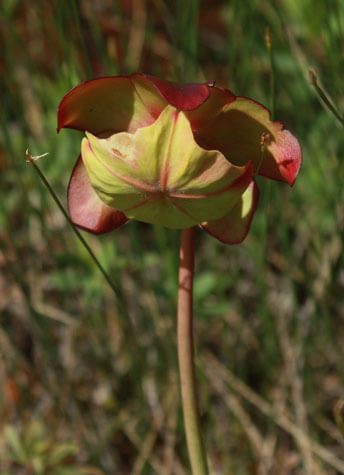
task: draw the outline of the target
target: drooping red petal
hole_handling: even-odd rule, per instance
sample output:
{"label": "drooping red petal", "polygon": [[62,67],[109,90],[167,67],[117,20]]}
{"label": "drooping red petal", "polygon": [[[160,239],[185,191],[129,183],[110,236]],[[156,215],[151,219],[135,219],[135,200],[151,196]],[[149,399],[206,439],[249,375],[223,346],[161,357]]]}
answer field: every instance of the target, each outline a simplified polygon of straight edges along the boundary
{"label": "drooping red petal", "polygon": [[207,84],[194,83],[184,84],[174,83],[170,81],[162,80],[153,76],[146,75],[145,77],[151,81],[156,86],[160,93],[166,100],[171,105],[180,110],[189,111],[197,108],[207,100],[210,94],[211,87]]}
{"label": "drooping red petal", "polygon": [[98,197],[91,185],[85,168],[82,161],[81,157],[79,157],[73,170],[68,187],[68,207],[70,218],[75,225],[91,233],[96,234],[106,233],[118,228],[127,222],[128,218],[121,212],[104,204]]}
{"label": "drooping red petal", "polygon": [[84,131],[86,130],[94,134],[108,132],[112,133],[126,131],[133,132],[139,127],[151,125],[168,103],[152,82],[143,75],[137,73],[130,76],[113,76],[99,78],[85,82],[75,87],[63,97],[58,109],[58,131],[62,128],[71,128]]}
{"label": "drooping red petal", "polygon": [[205,102],[211,94],[213,88],[207,84],[180,84],[162,80],[153,76],[136,73],[129,76],[113,76],[99,78],[85,82],[77,86],[64,96],[59,106],[58,113],[58,131],[62,128],[73,128],[79,130],[86,130],[94,134],[111,131],[111,133],[125,131],[134,132],[137,128],[149,125],[157,118],[162,110],[169,104],[181,110],[189,111],[196,109]]}
{"label": "drooping red petal", "polygon": [[220,219],[201,224],[200,226],[211,235],[220,241],[226,244],[236,244],[242,242],[245,238],[248,232],[256,209],[258,204],[259,196],[259,188],[253,180],[237,203],[226,216]]}
{"label": "drooping red petal", "polygon": [[209,120],[204,121],[199,127],[195,127],[194,134],[196,139],[203,148],[220,150],[231,163],[238,165],[242,165],[250,161],[254,162],[255,172],[272,179],[284,181],[292,185],[295,180],[301,165],[301,149],[297,140],[288,130],[284,130],[282,124],[271,120],[270,112],[260,104],[248,98],[242,97],[237,97],[228,103],[216,114],[209,114]]}
{"label": "drooping red petal", "polygon": [[282,129],[276,134],[276,140],[271,142],[266,149],[266,155],[263,159],[259,170],[259,174],[268,178],[285,181],[291,185],[293,185],[301,167],[302,159],[302,155],[300,145],[297,139],[288,130]]}

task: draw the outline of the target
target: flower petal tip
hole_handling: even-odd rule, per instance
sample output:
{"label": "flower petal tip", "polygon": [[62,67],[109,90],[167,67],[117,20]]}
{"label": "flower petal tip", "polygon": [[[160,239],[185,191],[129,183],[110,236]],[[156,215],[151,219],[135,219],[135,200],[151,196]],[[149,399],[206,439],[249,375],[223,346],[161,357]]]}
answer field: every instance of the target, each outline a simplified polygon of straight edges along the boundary
{"label": "flower petal tip", "polygon": [[287,129],[282,131],[283,136],[283,140],[281,140],[281,149],[279,154],[277,151],[277,155],[281,155],[283,152],[283,158],[279,162],[279,168],[281,175],[290,186],[293,186],[300,170],[302,163],[302,154],[301,147],[297,139]]}
{"label": "flower petal tip", "polygon": [[253,181],[252,181],[235,206],[223,218],[205,223],[201,223],[200,227],[213,237],[225,244],[239,244],[246,238],[252,222],[254,214],[257,208],[259,200],[259,190],[257,184]]}

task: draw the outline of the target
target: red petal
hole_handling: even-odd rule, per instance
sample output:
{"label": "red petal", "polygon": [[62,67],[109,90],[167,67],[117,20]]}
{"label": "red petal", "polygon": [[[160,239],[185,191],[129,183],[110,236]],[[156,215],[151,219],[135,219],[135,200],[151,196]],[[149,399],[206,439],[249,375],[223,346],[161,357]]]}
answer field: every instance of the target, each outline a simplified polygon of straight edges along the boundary
{"label": "red petal", "polygon": [[210,94],[211,87],[207,83],[200,84],[196,83],[182,84],[175,83],[157,78],[153,76],[146,75],[145,77],[151,81],[156,87],[169,104],[180,110],[189,111],[197,108],[207,100]]}
{"label": "red petal", "polygon": [[244,193],[239,201],[230,212],[221,219],[204,223],[200,226],[211,235],[220,241],[226,244],[236,244],[242,242],[245,238],[248,232],[256,209],[258,204],[259,196],[259,188],[253,180]]}
{"label": "red petal", "polygon": [[[200,127],[196,127],[194,133],[196,139],[201,146],[208,149],[216,149],[221,151],[232,164],[243,165],[249,160],[255,164],[255,172],[272,179],[284,181],[292,185],[295,180],[301,165],[301,148],[296,138],[288,131],[283,129],[282,123],[271,121],[270,112],[260,104],[248,98],[242,97],[237,98],[226,104],[217,115],[213,113]],[[262,156],[262,140],[266,137],[264,152]]]}
{"label": "red petal", "polygon": [[207,100],[201,104],[198,108],[188,112],[186,114],[191,124],[193,131],[195,132],[200,129],[208,127],[211,122],[222,110],[225,105],[230,103],[234,101],[236,97],[230,90],[219,88],[212,85],[209,89],[209,96]]}
{"label": "red petal", "polygon": [[126,131],[133,132],[139,127],[151,125],[168,103],[161,95],[152,82],[139,73],[127,77],[123,76],[114,76],[99,78],[85,82],[75,87],[64,96],[58,108],[58,131],[62,128],[72,128],[97,134],[111,131],[112,133]]}
{"label": "red petal", "polygon": [[282,130],[277,133],[275,142],[272,142],[268,148],[267,155],[263,160],[259,170],[259,174],[268,178],[285,181],[289,184],[293,185],[299,172],[302,161],[302,154],[300,145],[297,139],[287,130]]}
{"label": "red petal", "polygon": [[127,222],[128,218],[121,212],[104,204],[99,198],[91,186],[87,173],[82,161],[81,157],[79,157],[73,170],[68,187],[68,208],[71,220],[77,226],[91,233],[100,234],[108,232],[118,228]]}

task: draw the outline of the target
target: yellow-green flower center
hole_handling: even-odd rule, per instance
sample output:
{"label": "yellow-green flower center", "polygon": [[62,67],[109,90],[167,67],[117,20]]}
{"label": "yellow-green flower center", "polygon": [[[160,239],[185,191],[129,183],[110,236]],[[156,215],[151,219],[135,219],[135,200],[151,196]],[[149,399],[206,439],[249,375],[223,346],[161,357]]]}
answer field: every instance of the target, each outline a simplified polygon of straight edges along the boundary
{"label": "yellow-green flower center", "polygon": [[158,224],[172,228],[186,228],[205,221],[221,218],[233,207],[252,179],[250,169],[232,165],[219,151],[202,149],[195,141],[189,122],[184,113],[168,105],[153,124],[139,129],[133,134],[125,132],[115,134],[105,139],[87,133],[82,142],[82,158],[92,185],[100,198],[106,204],[123,212],[130,218],[149,223]]}

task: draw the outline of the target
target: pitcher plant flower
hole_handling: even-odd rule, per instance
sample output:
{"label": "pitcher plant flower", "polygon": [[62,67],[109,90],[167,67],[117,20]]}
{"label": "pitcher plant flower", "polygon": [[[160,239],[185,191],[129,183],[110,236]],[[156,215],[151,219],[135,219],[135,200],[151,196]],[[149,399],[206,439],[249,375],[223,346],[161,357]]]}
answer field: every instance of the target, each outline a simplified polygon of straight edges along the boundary
{"label": "pitcher plant flower", "polygon": [[95,234],[102,234],[118,228],[132,219],[181,230],[177,323],[178,355],[182,402],[188,451],[193,475],[208,475],[208,470],[199,421],[193,349],[192,314],[192,293],[194,258],[194,227],[198,226],[223,243],[232,244],[241,242],[247,234],[258,203],[259,194],[256,175],[293,184],[301,166],[301,150],[297,139],[279,122],[272,121],[270,112],[262,105],[250,98],[234,95],[231,91],[217,87],[213,84],[177,84],[139,73],[128,76],[106,77],[91,80],[77,86],[64,96],[58,110],[58,128],[72,128],[84,132],[80,155],[73,169],[68,188],[68,206],[71,221],[78,227]]}
{"label": "pitcher plant flower", "polygon": [[71,218],[75,225],[92,233],[101,234],[115,229],[132,219],[173,228],[185,229],[197,225],[224,243],[236,243],[242,241],[246,235],[256,208],[259,194],[255,179],[256,174],[293,184],[300,167],[301,155],[300,147],[295,137],[278,122],[273,122],[267,109],[252,99],[241,97],[211,84],[177,84],[150,76],[136,73],[129,76],[106,77],[92,80],[79,85],[63,97],[58,110],[58,129],[71,128],[83,131],[86,135],[82,141],[81,154],[73,170],[68,189],[68,205]]}

